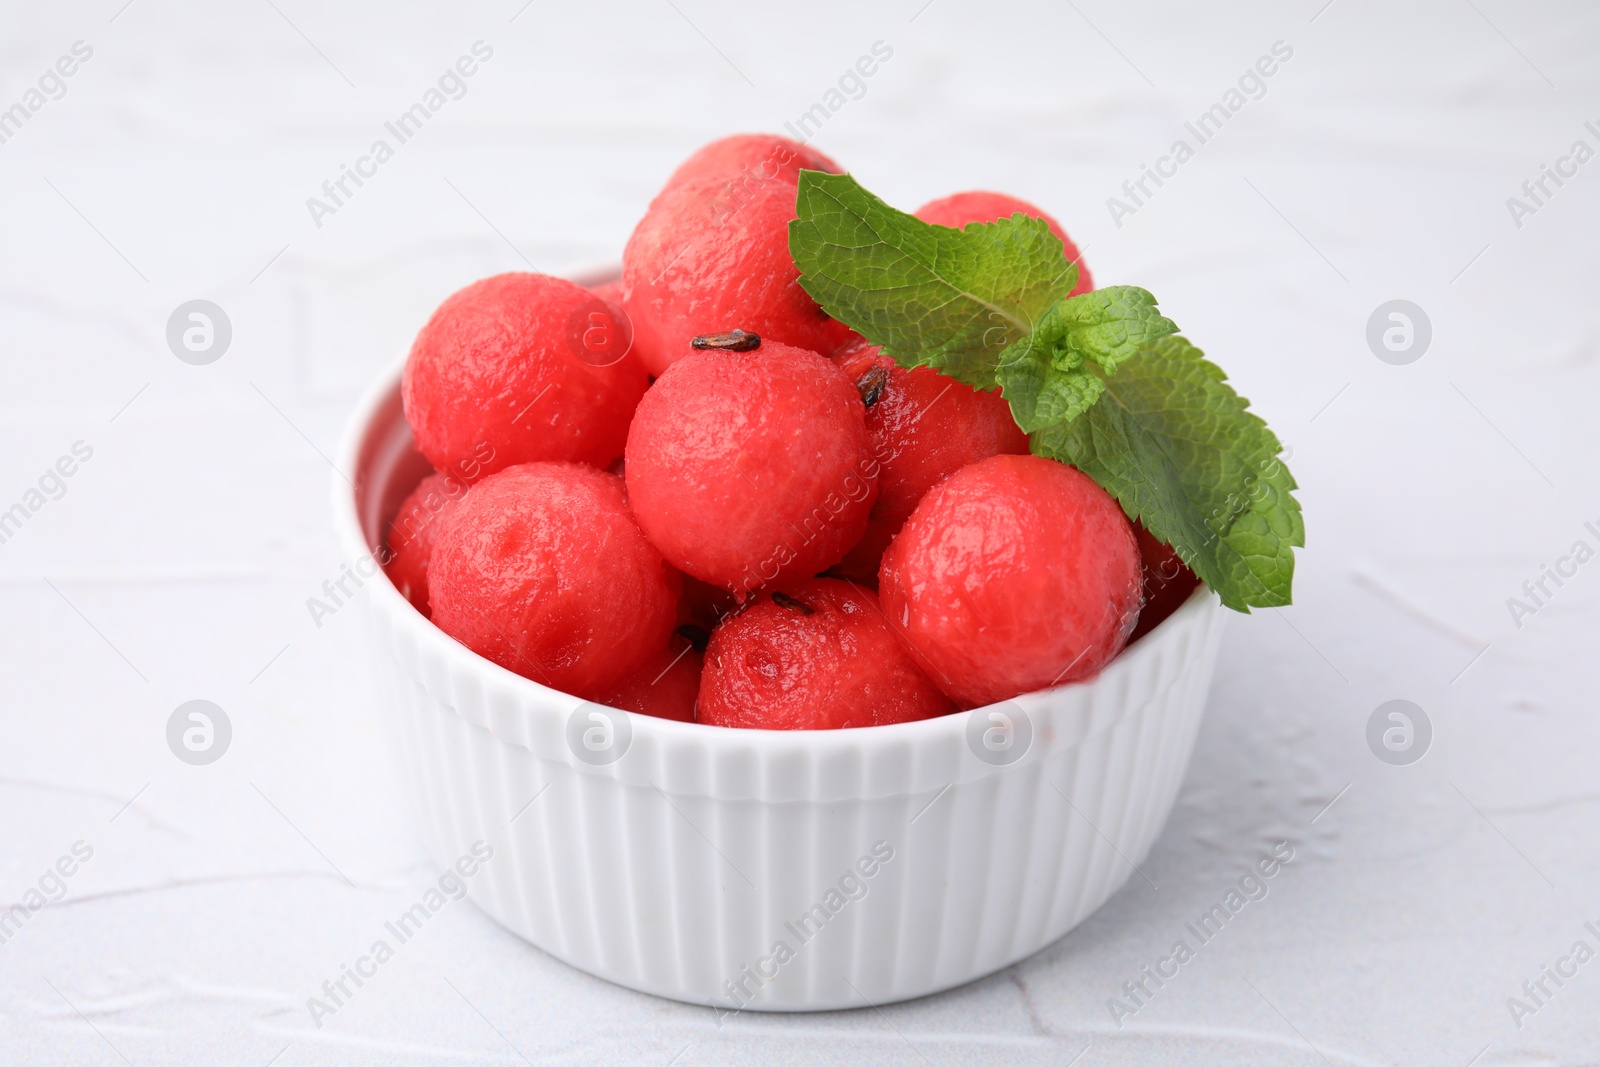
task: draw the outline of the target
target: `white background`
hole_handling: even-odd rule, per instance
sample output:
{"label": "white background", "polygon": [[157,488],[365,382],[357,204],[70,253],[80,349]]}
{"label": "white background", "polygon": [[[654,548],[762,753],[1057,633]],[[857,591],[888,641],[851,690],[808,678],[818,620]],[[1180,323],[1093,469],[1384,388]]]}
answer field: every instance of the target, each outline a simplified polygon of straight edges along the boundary
{"label": "white background", "polygon": [[[549,0],[414,5],[77,0],[0,12],[0,109],[81,39],[94,56],[0,151],[0,510],[16,502],[79,439],[94,455],[0,552],[0,901],[17,901],[79,839],[94,849],[66,892],[0,948],[0,1059],[7,1063],[146,1064],[811,1062],[1113,1064],[1591,1064],[1600,1060],[1600,962],[1589,963],[1518,1029],[1505,1003],[1600,920],[1600,732],[1596,712],[1600,561],[1588,564],[1519,629],[1506,602],[1600,520],[1596,462],[1598,160],[1516,226],[1505,201],[1600,121],[1600,12],[1588,5],[1489,1],[1034,5],[954,0],[761,6],[693,0],[565,5]],[[710,137],[793,121],[880,39],[894,54],[814,140],[889,201],[907,208],[962,188],[997,187],[1044,205],[1077,237],[1098,280],[1147,286],[1291,446],[1309,531],[1292,608],[1233,618],[1193,765],[1164,835],[1138,877],[1076,932],[1005,973],[926,1001],[847,1014],[733,1019],[613,987],[556,963],[463,903],[451,906],[320,1030],[304,1003],[432,879],[381,744],[357,611],[313,623],[305,602],[339,571],[327,500],[331,455],[352,402],[447,294],[476,277],[516,268],[563,272],[614,259],[651,194],[677,161]],[[1288,839],[1297,860],[1145,1009],[1117,1030],[1105,1004],[1274,842]],[[480,38],[495,55],[429,125],[319,229],[304,204]],[[1105,203],[1281,39],[1294,56],[1197,157],[1119,228]],[[163,738],[173,708],[199,696],[224,706],[235,728],[231,749],[209,768],[180,764]],[[172,309],[199,296],[225,307],[235,334],[224,359],[200,368],[175,359],[163,336]],[[1363,336],[1372,310],[1392,297],[1416,301],[1433,321],[1432,348],[1409,367],[1380,363]],[[1366,747],[1367,716],[1393,697],[1418,702],[1435,728],[1423,761],[1393,768]]]}

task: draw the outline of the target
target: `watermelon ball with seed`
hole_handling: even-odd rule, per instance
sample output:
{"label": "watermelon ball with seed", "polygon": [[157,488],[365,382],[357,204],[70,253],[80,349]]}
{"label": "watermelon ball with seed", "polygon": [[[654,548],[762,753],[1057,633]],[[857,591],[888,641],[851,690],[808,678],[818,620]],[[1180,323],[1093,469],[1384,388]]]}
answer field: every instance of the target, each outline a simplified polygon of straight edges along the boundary
{"label": "watermelon ball with seed", "polygon": [[796,217],[796,186],[788,181],[762,182],[753,187],[714,177],[702,177],[671,185],[657,197],[629,239],[623,254],[625,309],[631,321],[634,345],[648,372],[658,375],[686,352],[691,338],[740,327],[763,338],[819,352],[832,352],[846,331],[820,308],[801,287],[788,244],[788,223]]}
{"label": "watermelon ball with seed", "polygon": [[402,502],[391,524],[386,540],[388,553],[385,572],[397,589],[427,618],[431,615],[428,592],[428,569],[436,537],[469,489],[459,478],[432,472]]}
{"label": "watermelon ball with seed", "polygon": [[1115,500],[1079,470],[1043,457],[1000,455],[966,466],[927,493],[885,554],[880,574],[880,594],[886,616],[917,654],[928,673],[954,701],[967,708],[982,706],[1035,690],[1092,677],[1123,648],[1136,623],[1141,603],[1140,556],[1131,526]]}
{"label": "watermelon ball with seed", "polygon": [[702,677],[697,721],[713,725],[762,729],[826,729],[873,726],[924,719],[953,711],[953,705],[912,661],[884,619],[875,595],[869,590],[833,579],[816,579],[795,588],[794,592],[765,595],[712,633]]}
{"label": "watermelon ball with seed", "polygon": [[532,463],[507,468],[476,484],[439,533],[430,562],[429,589],[434,624],[479,655],[552,688],[590,700],[599,700],[665,648],[676,621],[680,579],[643,535],[629,512],[620,478],[579,463]]}
{"label": "watermelon ball with seed", "polygon": [[1077,295],[1094,289],[1092,277],[1077,247],[1057,220],[1031,203],[1005,194],[986,191],[969,191],[932,201],[919,208],[915,214],[922,221],[961,230],[970,223],[988,223],[1017,214],[1044,220],[1052,234],[1062,242],[1065,257],[1068,262],[1077,262],[1079,271],[1078,279],[1070,295]]}
{"label": "watermelon ball with seed", "polygon": [[863,342],[835,356],[846,376],[856,383],[867,405],[866,421],[872,438],[874,457],[880,461],[879,492],[863,538],[832,571],[840,576],[875,584],[883,553],[928,490],[959,468],[996,454],[1027,454],[1030,443],[1013,418],[1008,404],[998,392],[981,392],[927,367],[903,368],[875,346]]}
{"label": "watermelon ball with seed", "polygon": [[626,358],[631,331],[620,309],[567,280],[531,273],[506,273],[475,282],[446,299],[419,333],[408,355],[401,380],[404,409],[419,448],[436,469],[471,483],[504,467],[531,461],[576,461],[604,467],[621,454],[633,409],[648,383],[641,364]]}
{"label": "watermelon ball with seed", "polygon": [[827,358],[787,345],[764,342],[753,351],[690,350],[653,384],[638,407],[627,443],[625,474],[629,503],[646,535],[673,567],[744,599],[765,588],[786,588],[836,564],[864,533],[877,489],[877,464],[871,455],[864,405],[854,385]]}

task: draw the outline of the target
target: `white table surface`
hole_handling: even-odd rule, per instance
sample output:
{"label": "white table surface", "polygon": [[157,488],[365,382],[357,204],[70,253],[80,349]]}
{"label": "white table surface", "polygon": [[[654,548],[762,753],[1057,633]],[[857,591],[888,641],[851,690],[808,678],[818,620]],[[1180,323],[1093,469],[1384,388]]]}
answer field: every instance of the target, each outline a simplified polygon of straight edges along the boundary
{"label": "white table surface", "polygon": [[[1518,1028],[1506,1003],[1600,921],[1599,561],[1585,565],[1519,628],[1506,601],[1600,522],[1594,405],[1600,380],[1600,161],[1590,162],[1517,227],[1505,201],[1600,122],[1600,12],[1590,5],[1474,0],[1204,4],[812,3],[786,12],[707,0],[565,5],[546,0],[422,5],[90,0],[8,7],[0,21],[0,109],[81,39],[94,55],[0,150],[0,510],[81,440],[94,455],[0,550],[0,902],[18,901],[79,840],[94,854],[0,951],[0,1062],[39,1064],[803,1063],[1588,1064],[1600,1062],[1600,962],[1589,962]],[[619,989],[557,963],[465,904],[450,909],[320,1030],[305,1001],[432,877],[382,748],[357,612],[313,623],[305,603],[339,567],[327,503],[330,455],[355,398],[445,295],[476,277],[531,265],[555,273],[611,259],[673,163],[712,136],[793,121],[880,39],[894,54],[815,139],[876,191],[905,208],[964,187],[998,187],[1037,201],[1065,220],[1101,281],[1146,285],[1291,445],[1309,531],[1292,608],[1232,619],[1196,755],[1167,828],[1139,878],[1061,942],[999,975],[924,1001],[860,1012],[734,1019]],[[1284,838],[1299,858],[1148,1006],[1117,1029],[1105,1003],[1267,848]],[[429,125],[319,229],[304,203],[480,38],[495,55]],[[1120,228],[1105,205],[1279,39],[1295,50],[1267,87]],[[216,701],[233,721],[231,749],[211,767],[183,765],[164,742],[168,715],[192,697]],[[218,302],[233,322],[232,348],[209,367],[180,363],[163,339],[171,310],[198,296]],[[1427,757],[1408,767],[1380,763],[1364,740],[1371,711],[1394,697],[1422,705],[1435,728]],[[1433,322],[1432,348],[1407,367],[1380,362],[1363,339],[1371,311],[1392,297],[1416,301]]]}

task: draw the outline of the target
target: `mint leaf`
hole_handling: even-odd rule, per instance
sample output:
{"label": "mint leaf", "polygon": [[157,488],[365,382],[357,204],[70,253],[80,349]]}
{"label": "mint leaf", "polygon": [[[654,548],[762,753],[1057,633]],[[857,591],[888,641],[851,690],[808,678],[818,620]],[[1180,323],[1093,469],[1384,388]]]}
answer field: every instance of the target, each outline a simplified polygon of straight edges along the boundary
{"label": "mint leaf", "polygon": [[979,389],[993,389],[999,354],[1033,333],[1035,323],[1076,285],[1077,267],[1066,262],[1061,243],[1043,221],[1020,215],[959,230],[931,225],[887,205],[848,176],[803,170],[799,182],[797,219],[790,222],[790,247],[806,291],[827,311],[907,366],[929,365]]}
{"label": "mint leaf", "polygon": [[1304,545],[1303,521],[1278,440],[1198,349],[1176,334],[1177,325],[1159,313],[1154,296],[1138,287],[1117,286],[1069,297],[1078,274],[1043,221],[1020,215],[958,230],[931,225],[886,205],[849,176],[803,171],[798,182],[797,219],[790,223],[790,246],[804,289],[828,312],[908,367],[927,365],[980,390],[999,386],[1036,454],[1072,464],[1090,476],[1179,556],[1234,610],[1289,604],[1294,561],[1291,548]]}
{"label": "mint leaf", "polygon": [[1122,362],[1136,354],[1142,345],[1177,332],[1176,324],[1159,314],[1154,296],[1144,289],[1130,286],[1112,286],[1071,297],[1052,306],[1040,320],[1034,334],[1033,343],[1051,345],[1051,362],[1064,369],[1076,368],[1088,359],[1110,374]]}
{"label": "mint leaf", "polygon": [[1072,420],[1096,403],[1106,386],[1100,377],[1084,368],[1088,362],[1108,373],[1140,350],[1139,346],[1176,332],[1176,325],[1158,313],[1154,296],[1142,289],[1120,285],[1071,297],[1052,305],[1039,319],[1032,334],[1008,347],[1000,356],[995,376],[1021,429],[1032,434],[1057,421]]}
{"label": "mint leaf", "polygon": [[1171,337],[1147,345],[1107,380],[1104,397],[1080,417],[1045,428],[1031,436],[1033,452],[1073,464],[1116,497],[1130,517],[1140,520],[1156,537],[1173,545],[1182,559],[1235,611],[1290,603],[1294,558],[1290,548],[1304,545],[1304,526],[1299,504],[1290,494],[1297,484],[1278,456],[1283,447],[1264,421],[1247,410],[1248,403],[1228,385],[1224,373],[1185,338]]}
{"label": "mint leaf", "polygon": [[1076,418],[1095,404],[1106,389],[1104,380],[1092,372],[1084,370],[1061,370],[1050,364],[1029,357],[1024,351],[1014,362],[1001,364],[997,373],[1014,419],[1023,431],[1031,434]]}

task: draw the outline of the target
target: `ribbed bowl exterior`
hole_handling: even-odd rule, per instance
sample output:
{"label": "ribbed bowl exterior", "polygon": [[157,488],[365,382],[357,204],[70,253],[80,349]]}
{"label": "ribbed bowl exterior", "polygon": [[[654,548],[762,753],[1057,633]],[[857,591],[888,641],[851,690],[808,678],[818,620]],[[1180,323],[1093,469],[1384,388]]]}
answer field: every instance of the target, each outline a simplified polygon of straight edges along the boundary
{"label": "ribbed bowl exterior", "polygon": [[[365,601],[386,731],[429,852],[442,866],[490,848],[494,854],[465,882],[476,905],[517,934],[578,968],[634,989],[727,1010],[819,1010],[881,1004],[925,995],[981,977],[1040,950],[1083,920],[1136,873],[1169,814],[1192,750],[1214,666],[1225,611],[1205,589],[1090,682],[1026,695],[1004,705],[915,723],[847,731],[785,732],[731,730],[610,712],[617,759],[597,766],[575,740],[596,709],[478,658],[422,618],[386,581],[373,581]],[[355,417],[343,457],[356,486],[335,480],[335,510],[346,552],[357,562],[374,551],[389,512],[421,474],[400,410],[396,370],[384,379]],[[983,741],[987,735],[1013,742],[999,757]]]}

